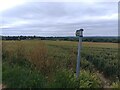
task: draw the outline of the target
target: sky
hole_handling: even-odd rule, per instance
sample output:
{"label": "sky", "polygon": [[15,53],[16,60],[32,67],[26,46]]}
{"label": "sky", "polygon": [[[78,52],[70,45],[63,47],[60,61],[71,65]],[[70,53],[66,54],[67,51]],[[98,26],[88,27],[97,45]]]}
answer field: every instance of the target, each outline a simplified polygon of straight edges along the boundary
{"label": "sky", "polygon": [[118,1],[116,0],[90,0],[92,1],[86,0],[62,0],[58,1],[54,0],[44,0],[45,1],[37,0],[0,0],[0,34],[3,35],[12,36],[21,35],[25,35],[34,36],[32,35],[41,36],[75,36],[75,31],[81,28],[85,29],[84,30],[84,36],[118,36]]}

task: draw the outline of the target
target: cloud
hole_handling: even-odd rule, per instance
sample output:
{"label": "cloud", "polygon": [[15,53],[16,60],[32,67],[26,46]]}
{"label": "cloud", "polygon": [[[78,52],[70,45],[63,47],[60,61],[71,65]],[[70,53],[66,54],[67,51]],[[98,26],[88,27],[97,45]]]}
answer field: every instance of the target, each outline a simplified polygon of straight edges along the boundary
{"label": "cloud", "polygon": [[117,5],[119,5],[115,2],[93,2],[95,3],[87,2],[72,2],[74,3],[68,2],[27,2],[27,3],[7,11],[3,12],[2,15],[3,19],[1,28],[3,29],[3,35],[31,35],[50,36],[73,36],[76,29],[83,28],[85,29],[85,33],[83,33],[87,36],[93,35],[94,36],[98,35],[100,36],[113,35],[117,35],[118,30],[116,29],[118,28],[117,23],[118,16],[117,11]]}

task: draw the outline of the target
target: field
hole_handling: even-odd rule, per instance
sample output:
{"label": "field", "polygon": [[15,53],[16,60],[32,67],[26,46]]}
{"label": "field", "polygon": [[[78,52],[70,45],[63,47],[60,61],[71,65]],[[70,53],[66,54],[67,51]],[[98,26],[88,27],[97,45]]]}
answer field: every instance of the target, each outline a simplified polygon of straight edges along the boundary
{"label": "field", "polygon": [[78,42],[72,41],[60,41],[40,40],[28,40],[14,41],[10,40],[12,41],[3,41],[2,44],[2,75],[3,75],[2,79],[3,85],[4,87],[13,88],[25,88],[29,87],[48,88],[115,88],[119,87],[120,81],[119,83],[120,78],[119,74],[120,75],[118,67],[120,64],[118,61],[118,44],[116,43],[103,43],[83,42],[81,56],[82,56],[81,61],[81,63],[79,79],[76,79],[76,66],[77,52],[77,48]]}

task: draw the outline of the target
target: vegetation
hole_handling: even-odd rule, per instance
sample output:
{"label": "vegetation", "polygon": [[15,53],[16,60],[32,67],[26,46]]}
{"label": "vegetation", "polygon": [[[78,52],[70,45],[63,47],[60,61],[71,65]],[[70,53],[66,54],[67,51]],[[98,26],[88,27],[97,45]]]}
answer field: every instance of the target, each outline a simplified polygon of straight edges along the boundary
{"label": "vegetation", "polygon": [[[118,79],[118,71],[119,73],[118,64],[118,50],[116,49],[112,49],[106,48],[108,49],[103,48],[105,49],[101,48],[100,49],[98,48],[99,49],[95,48],[97,49],[91,48],[90,47],[88,52],[88,50],[83,52],[83,55],[86,59],[87,60],[89,61],[96,66],[97,69],[103,72],[106,76],[106,77],[110,77],[114,79],[114,80],[117,79]],[[93,50],[94,50],[94,52],[90,52]],[[120,80],[120,77],[119,78]]]}
{"label": "vegetation", "polygon": [[[2,36],[2,40],[31,40],[35,39],[40,40],[52,40],[57,41],[55,40],[69,41],[78,41],[78,38],[76,37],[47,37],[33,36]],[[119,41],[119,37],[110,36],[112,37],[108,36],[109,37],[94,37],[90,36],[92,37],[85,37],[84,36],[83,41],[88,42],[107,42],[118,43]]]}
{"label": "vegetation", "polygon": [[3,51],[2,56],[3,58],[2,63],[3,68],[2,72],[3,76],[2,81],[3,79],[3,85],[5,85],[5,87],[14,88],[25,88],[29,87],[48,88],[96,88],[100,88],[104,87],[104,85],[102,81],[98,75],[97,76],[98,71],[107,77],[110,81],[110,87],[114,88],[118,87],[120,77],[118,75],[119,70],[118,67],[118,44],[112,43],[92,43],[84,42],[83,45],[82,50],[81,69],[79,79],[76,79],[76,67],[77,47],[77,42],[67,41],[56,41],[30,40],[26,40],[22,41],[3,41]]}

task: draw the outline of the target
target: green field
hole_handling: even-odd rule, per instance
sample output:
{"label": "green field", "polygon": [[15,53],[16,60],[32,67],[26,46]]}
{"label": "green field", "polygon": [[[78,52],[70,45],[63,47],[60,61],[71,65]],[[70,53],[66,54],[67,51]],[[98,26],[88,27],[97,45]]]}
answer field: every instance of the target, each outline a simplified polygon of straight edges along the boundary
{"label": "green field", "polygon": [[119,80],[120,80],[119,73],[118,64],[119,66],[118,59],[118,44],[116,43],[103,43],[83,42],[81,55],[82,57],[80,70],[81,68],[79,79],[76,79],[76,66],[77,52],[77,48],[78,42],[70,41],[62,41],[32,40],[25,40],[23,41],[3,41],[2,43],[3,47],[2,56],[2,64],[3,68],[2,69],[2,73],[3,77],[2,78],[3,86],[11,88],[26,88],[30,87],[47,88],[106,88],[104,87],[110,88],[114,88],[118,87],[120,83]]}

